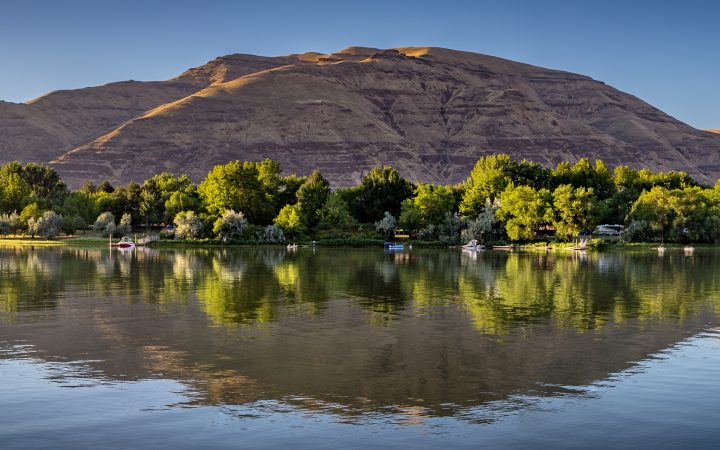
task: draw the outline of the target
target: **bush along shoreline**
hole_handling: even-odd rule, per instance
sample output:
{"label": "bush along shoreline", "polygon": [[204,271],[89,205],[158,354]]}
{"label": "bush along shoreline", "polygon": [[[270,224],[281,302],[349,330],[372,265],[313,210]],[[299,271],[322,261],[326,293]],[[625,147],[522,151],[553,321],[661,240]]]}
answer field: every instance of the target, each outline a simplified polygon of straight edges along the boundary
{"label": "bush along shoreline", "polygon": [[[413,184],[388,165],[368,171],[357,186],[334,189],[318,170],[306,176],[283,175],[280,166],[270,159],[256,162],[236,161],[214,167],[200,184],[194,184],[187,175],[160,173],[142,182],[113,187],[110,182],[88,183],[77,190],[69,190],[54,170],[41,164],[12,162],[0,165],[0,242],[19,242],[9,236],[29,238],[31,242],[60,239],[64,243],[101,243],[101,238],[156,234],[162,239],[152,245],[285,245],[292,243],[327,246],[381,246],[386,241],[405,240],[419,247],[454,246],[474,240],[487,245],[518,245],[526,248],[551,246],[561,248],[582,239],[590,250],[635,243],[697,243],[714,244],[720,242],[720,184],[704,187],[683,172],[655,172],[620,166],[611,171],[600,161],[561,162],[553,169],[500,154],[481,157],[463,182],[453,185]],[[599,239],[591,232],[602,223],[625,232],[611,239]]]}

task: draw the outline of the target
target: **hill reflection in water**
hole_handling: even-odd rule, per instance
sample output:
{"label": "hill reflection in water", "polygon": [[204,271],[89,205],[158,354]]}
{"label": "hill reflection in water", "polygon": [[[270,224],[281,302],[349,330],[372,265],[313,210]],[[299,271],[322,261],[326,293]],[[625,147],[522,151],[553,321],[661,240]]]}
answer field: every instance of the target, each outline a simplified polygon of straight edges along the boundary
{"label": "hill reflection in water", "polygon": [[697,251],[689,258],[682,254],[610,253],[575,255],[556,253],[484,253],[475,258],[450,249],[387,254],[377,250],[303,249],[294,254],[278,248],[237,248],[174,250],[139,249],[128,254],[95,249],[47,248],[0,249],[0,359],[42,362],[56,368],[47,377],[55,383],[110,383],[139,380],[174,380],[186,387],[181,404],[192,406],[282,405],[306,411],[326,411],[354,422],[394,413],[411,424],[425,417],[452,416],[473,422],[493,421],[496,414],[528,407],[532,398],[569,395],[592,396],[585,388],[717,323],[720,253]]}

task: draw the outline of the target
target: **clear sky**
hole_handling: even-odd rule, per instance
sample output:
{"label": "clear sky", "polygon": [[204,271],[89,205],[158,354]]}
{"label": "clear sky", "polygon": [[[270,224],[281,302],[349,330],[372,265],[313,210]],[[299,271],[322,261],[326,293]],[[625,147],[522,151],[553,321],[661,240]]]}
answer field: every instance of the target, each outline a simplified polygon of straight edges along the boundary
{"label": "clear sky", "polygon": [[720,128],[720,2],[707,0],[665,1],[584,1],[521,0],[483,1],[424,0],[406,1],[316,1],[306,0],[240,1],[186,0],[63,1],[0,0],[0,100],[23,102],[52,90],[75,88],[128,79],[143,80],[166,79],[223,54],[238,53],[277,55],[310,51],[331,52],[353,45],[386,48],[400,46],[436,46],[479,52],[538,65],[585,74],[633,94],[697,128]]}

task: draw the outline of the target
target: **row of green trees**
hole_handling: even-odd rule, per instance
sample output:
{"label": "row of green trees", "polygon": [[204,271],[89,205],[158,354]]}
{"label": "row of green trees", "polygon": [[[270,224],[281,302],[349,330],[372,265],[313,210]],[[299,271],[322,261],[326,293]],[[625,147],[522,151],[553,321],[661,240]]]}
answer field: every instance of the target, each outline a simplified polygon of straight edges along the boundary
{"label": "row of green trees", "polygon": [[525,161],[517,161],[502,153],[479,158],[466,181],[457,185],[412,184],[391,167],[373,168],[357,186],[334,190],[318,170],[306,177],[283,175],[279,164],[269,159],[257,162],[232,162],[214,167],[198,186],[187,175],[160,173],[143,182],[114,187],[106,181],[97,186],[89,183],[74,192],[68,189],[54,170],[43,165],[12,162],[0,167],[0,234],[26,233],[51,237],[60,232],[71,233],[91,227],[106,234],[122,235],[141,227],[174,224],[176,238],[216,238],[227,242],[238,241],[278,242],[305,237],[390,237],[399,226],[416,238],[454,243],[475,238],[484,242],[504,240],[525,241],[547,233],[567,240],[600,223],[627,224],[629,239],[715,242],[720,239],[720,188],[702,187],[684,172],[655,172],[620,166],[612,172],[600,161],[560,162],[554,169]]}

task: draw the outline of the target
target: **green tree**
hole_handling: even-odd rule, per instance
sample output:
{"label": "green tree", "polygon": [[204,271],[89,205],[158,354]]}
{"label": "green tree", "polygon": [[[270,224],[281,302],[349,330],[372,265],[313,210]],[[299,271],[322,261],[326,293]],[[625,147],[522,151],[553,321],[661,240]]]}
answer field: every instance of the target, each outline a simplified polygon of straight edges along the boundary
{"label": "green tree", "polygon": [[327,227],[332,227],[345,228],[355,224],[355,220],[351,214],[348,205],[337,192],[333,192],[328,197],[320,212],[320,225]]}
{"label": "green tree", "polygon": [[4,211],[19,211],[25,207],[30,200],[31,192],[30,186],[25,180],[22,175],[22,166],[17,162],[12,162],[3,165],[0,169],[0,207]]}
{"label": "green tree", "polygon": [[22,177],[30,187],[32,196],[42,202],[48,208],[52,208],[61,205],[68,191],[66,186],[55,170],[45,165],[33,163],[27,163],[22,170]]}
{"label": "green tree", "polygon": [[[96,204],[92,195],[82,190],[70,192],[65,198],[60,211],[68,223],[72,222],[76,229],[85,228],[94,221],[98,214],[98,210]],[[68,220],[73,217],[72,221]]]}
{"label": "green tree", "polygon": [[43,212],[37,203],[32,203],[23,208],[19,216],[22,223],[26,226],[28,225],[30,219],[34,219],[36,220],[42,216]]}
{"label": "green tree", "polygon": [[[176,214],[184,210],[199,210],[199,202],[195,186],[186,174],[178,176],[168,172],[164,172],[155,175],[144,182],[141,189],[140,213],[144,220],[146,226],[162,221],[172,222]],[[175,199],[171,203],[173,207],[172,211],[167,211],[166,206],[174,195]]]}
{"label": "green tree", "polygon": [[497,211],[497,217],[505,223],[506,231],[509,238],[515,241],[532,239],[540,228],[547,223],[548,213],[550,209],[550,192],[546,189],[537,190],[528,186],[516,186],[509,185],[500,196],[500,206]]}
{"label": "green tree", "polygon": [[445,220],[446,215],[455,212],[456,208],[454,191],[452,187],[448,186],[439,186],[427,184],[421,184],[417,186],[415,198],[413,200],[415,206],[421,214],[422,226],[426,226],[430,224],[438,224]]}
{"label": "green tree", "polygon": [[325,204],[330,194],[329,182],[323,177],[319,171],[315,170],[310,175],[297,191],[297,204],[300,215],[305,224],[309,228],[314,227],[320,220],[320,215],[321,209]]}
{"label": "green tree", "polygon": [[280,211],[274,221],[274,222],[287,236],[294,237],[298,236],[303,230],[303,222],[297,205],[285,205]]}
{"label": "green tree", "polygon": [[664,242],[665,236],[674,214],[672,193],[667,189],[662,187],[656,186],[648,191],[644,191],[632,206],[629,215],[629,221],[641,221],[647,223],[650,228],[655,232],[659,234],[660,241]]}
{"label": "green tree", "polygon": [[180,211],[192,211],[196,212],[200,210],[201,206],[201,203],[199,199],[182,191],[174,191],[164,205],[165,213],[166,218],[175,217]]}
{"label": "green tree", "polygon": [[305,181],[307,177],[300,177],[294,174],[292,174],[281,178],[279,183],[273,193],[273,204],[275,213],[279,212],[282,207],[287,204],[294,204],[297,200],[297,193],[300,187]]}
{"label": "green tree", "polygon": [[553,193],[553,224],[559,237],[569,240],[580,233],[584,229],[591,229],[593,222],[596,209],[596,202],[593,188],[586,188],[584,187],[574,188],[570,185],[567,184],[557,187]]}
{"label": "green tree", "polygon": [[405,179],[394,169],[388,166],[381,168],[374,168],[364,176],[360,187],[360,191],[356,202],[353,206],[355,207],[355,215],[362,223],[374,222],[383,218],[385,211],[394,216],[399,215],[402,202],[406,199],[411,197],[413,192],[413,185]]}
{"label": "green tree", "polygon": [[402,204],[398,224],[403,229],[413,238],[415,237],[415,233],[424,226],[424,223],[421,211],[415,204],[414,199],[406,199]]}
{"label": "green tree", "polygon": [[97,192],[101,192],[108,193],[108,194],[113,193],[115,189],[108,180],[104,180],[98,185],[96,193]]}
{"label": "green tree", "polygon": [[67,235],[71,235],[75,233],[79,229],[87,229],[88,223],[84,219],[78,216],[63,216],[61,231]]}
{"label": "green tree", "polygon": [[469,178],[465,182],[465,192],[460,205],[460,211],[464,216],[476,217],[482,210],[487,200],[494,201],[506,188],[513,181],[513,177],[517,172],[517,163],[511,159],[509,155],[505,154],[499,154],[481,157],[476,163],[470,174]]}
{"label": "green tree", "polygon": [[[272,196],[268,193],[266,183],[268,174],[263,175],[265,180],[260,179],[261,173],[256,163],[235,161],[224,165],[218,165],[213,168],[203,182],[197,187],[204,206],[212,214],[218,216],[226,210],[241,211],[251,223],[264,224],[270,221],[273,210],[272,203]],[[267,170],[268,164],[260,165]]]}

